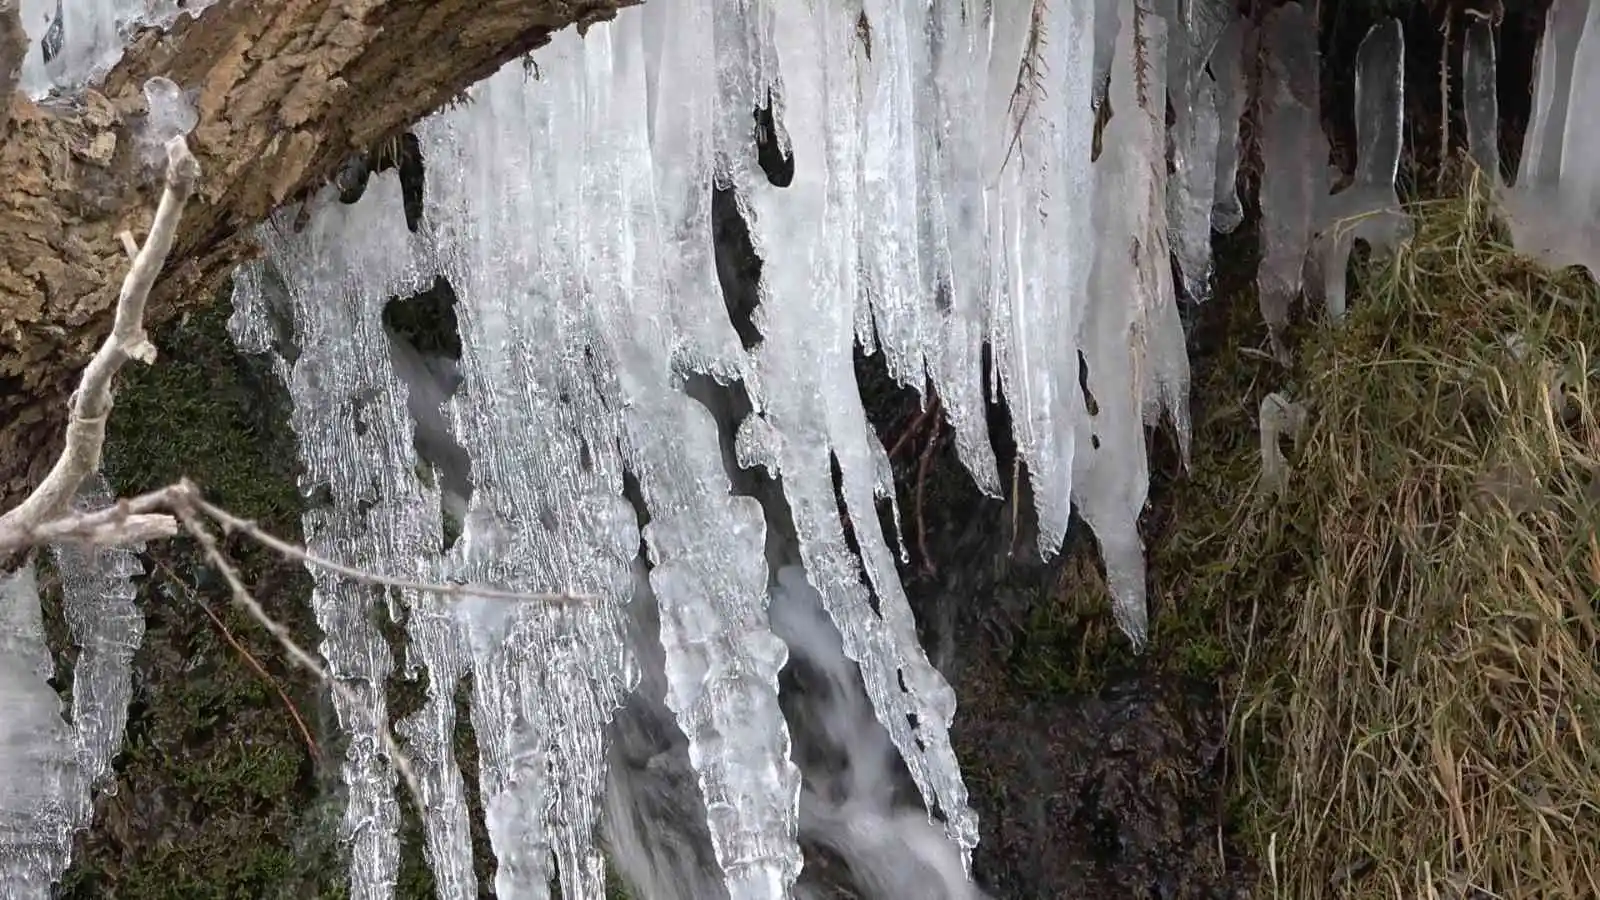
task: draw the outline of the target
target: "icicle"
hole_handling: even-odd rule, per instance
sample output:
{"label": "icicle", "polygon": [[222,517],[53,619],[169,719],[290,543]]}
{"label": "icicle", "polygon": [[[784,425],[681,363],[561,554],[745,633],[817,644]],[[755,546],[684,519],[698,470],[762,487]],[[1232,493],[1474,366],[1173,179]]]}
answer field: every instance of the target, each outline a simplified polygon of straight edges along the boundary
{"label": "icicle", "polygon": [[[988,133],[995,182],[989,193],[992,244],[998,257],[992,340],[996,362],[1012,416],[1018,452],[1028,465],[1038,519],[1040,550],[1052,556],[1063,541],[1070,515],[1075,423],[1085,412],[1073,367],[1060,362],[1073,357],[1097,236],[1084,210],[1091,202],[1093,118],[1080,99],[1091,94],[1093,29],[1085,4],[1033,3],[996,7],[996,51],[990,77],[1001,79],[998,89],[991,85],[990,102],[1003,97],[1004,126]],[[998,45],[1002,26],[1023,33],[1016,64],[1008,64]]]}
{"label": "icicle", "polygon": [[[83,774],[90,787],[110,774],[111,761],[121,748],[132,692],[132,659],[145,633],[145,618],[135,602],[137,592],[131,578],[145,573],[136,555],[144,549],[142,544],[126,548],[97,548],[75,545],[52,546],[51,553],[61,578],[64,614],[75,645],[80,649],[73,671],[72,722]],[[75,508],[87,511],[105,508],[113,502],[111,493],[102,476],[94,475],[82,488]]]}
{"label": "icicle", "polygon": [[1244,61],[1249,55],[1245,43],[1253,30],[1249,20],[1236,17],[1222,33],[1214,49],[1210,65],[1214,76],[1219,125],[1214,198],[1211,213],[1211,226],[1214,231],[1225,234],[1231,233],[1243,222],[1244,212],[1239,197],[1237,183],[1240,148],[1239,125],[1249,98],[1245,78]]}
{"label": "icicle", "polygon": [[1168,216],[1172,228],[1171,242],[1182,273],[1185,296],[1192,301],[1202,301],[1209,295],[1211,270],[1210,221],[1218,184],[1218,159],[1222,135],[1219,111],[1220,87],[1205,70],[1222,33],[1235,18],[1230,2],[1215,0],[1167,0],[1159,6],[1176,6],[1162,11],[1168,26],[1167,81],[1174,117],[1171,138],[1174,189],[1167,194]]}
{"label": "icicle", "polygon": [[189,0],[181,5],[175,0],[20,0],[21,21],[31,40],[22,65],[20,89],[37,100],[54,88],[74,89],[99,79],[118,62],[131,35],[141,27],[171,28],[181,13],[197,17],[216,0]]}
{"label": "icicle", "polygon": [[[966,854],[976,842],[976,824],[947,733],[954,714],[954,694],[924,654],[889,550],[876,524],[875,498],[886,488],[884,448],[868,430],[851,367],[858,250],[851,225],[858,218],[855,79],[856,20],[833,7],[775,4],[773,30],[783,86],[783,127],[789,136],[795,175],[791,187],[776,190],[748,158],[748,138],[729,128],[723,147],[750,213],[752,237],[763,258],[761,329],[767,338],[751,355],[765,395],[755,397],[759,410],[740,427],[741,465],[765,464],[778,469],[793,513],[805,568],[842,636],[847,655],[859,663],[875,708],[932,810],[944,813],[948,833]],[[748,85],[775,78],[775,70],[762,68],[751,44],[723,43],[719,28],[722,115],[741,118],[760,99],[747,93]],[[859,563],[846,544],[830,471],[830,455],[838,464],[845,505],[862,551]],[[863,566],[879,601],[879,614],[859,576]],[[748,79],[746,63],[762,74]]]}
{"label": "icicle", "polygon": [[[916,94],[919,88],[911,67],[922,54],[927,35],[926,0],[865,0],[856,27],[858,38],[852,54],[861,76],[862,107],[857,121],[859,130],[860,224],[855,240],[861,254],[863,298],[857,309],[857,337],[869,347],[873,336],[862,329],[874,327],[891,377],[920,391],[929,372],[923,349],[934,346],[938,320],[933,297],[923,289],[920,258]],[[872,320],[864,322],[861,312],[869,308]]]}
{"label": "icicle", "polygon": [[1094,4],[1094,40],[1092,106],[1098,112],[1107,98],[1119,25],[1118,7],[1120,0],[1093,0]]}
{"label": "icicle", "polygon": [[[611,146],[617,164],[587,205],[596,227],[585,242],[589,253],[622,260],[613,280],[597,282],[589,308],[597,314],[596,333],[609,345],[605,355],[617,368],[615,401],[623,411],[623,439],[651,519],[644,531],[654,568],[648,577],[658,606],[666,683],[665,700],[689,741],[689,755],[705,800],[714,852],[725,873],[730,900],[784,900],[802,865],[797,841],[799,774],[789,758],[789,733],[778,704],[777,679],[788,653],[767,623],[764,513],[755,499],[731,496],[716,425],[709,411],[675,385],[669,355],[678,337],[668,326],[674,295],[710,287],[710,258],[701,252],[699,270],[684,269],[664,259],[663,226],[687,215],[676,190],[658,207],[651,145],[633,103],[644,103],[643,20],[627,15],[609,27],[615,43],[614,84],[602,93],[584,133],[590,141]],[[701,0],[684,0],[666,13],[692,13]],[[603,46],[591,34],[584,45],[591,60]],[[716,84],[709,80],[695,85],[709,101]],[[699,190],[708,190],[710,168]],[[695,150],[666,146],[664,152]],[[665,278],[687,276],[674,285]]]}
{"label": "icicle", "polygon": [[1326,201],[1321,219],[1326,223],[1317,241],[1323,280],[1322,293],[1330,319],[1337,322],[1344,316],[1346,305],[1346,278],[1349,255],[1356,239],[1364,239],[1377,251],[1389,250],[1409,233],[1410,223],[1400,209],[1395,184],[1402,145],[1404,94],[1404,46],[1402,29],[1398,19],[1389,19],[1371,27],[1358,49],[1356,67],[1356,120],[1358,151],[1354,183]]}
{"label": "icicle", "polygon": [[[132,656],[142,639],[145,620],[135,604],[131,576],[143,572],[132,552],[123,548],[92,548],[70,545],[50,548],[61,581],[62,604],[69,632],[80,651],[73,670],[71,725],[61,717],[61,702],[47,682],[55,670],[45,643],[43,617],[33,563],[16,573],[0,576],[0,726],[0,894],[8,898],[47,898],[69,864],[74,832],[90,824],[94,787],[105,779],[122,742],[132,690]],[[74,507],[81,510],[103,509],[112,498],[99,474],[87,480]]]}
{"label": "icicle", "polygon": [[1264,105],[1260,138],[1263,167],[1261,178],[1262,256],[1257,279],[1260,306],[1279,360],[1288,363],[1288,350],[1283,341],[1291,304],[1301,293],[1305,263],[1322,198],[1326,196],[1328,147],[1320,125],[1317,52],[1314,24],[1300,3],[1293,0],[1268,14],[1262,38],[1268,57],[1261,93]]}
{"label": "icicle", "polygon": [[1591,116],[1571,115],[1572,97],[1592,96],[1600,78],[1600,7],[1584,0],[1555,0],[1549,9],[1535,78],[1533,111],[1526,131],[1515,187],[1502,192],[1501,200],[1516,248],[1554,267],[1581,265],[1600,278],[1600,221],[1595,212],[1600,195],[1600,165],[1592,161],[1596,125]]}
{"label": "icicle", "polygon": [[88,780],[82,772],[71,729],[61,717],[61,702],[47,682],[54,670],[46,644],[36,575],[31,562],[17,572],[0,575],[0,708],[5,711],[0,717],[0,895],[16,900],[49,899],[52,885],[67,868],[72,835],[88,813]]}
{"label": "icicle", "polygon": [[1217,85],[1203,73],[1194,86],[1185,111],[1181,114],[1172,130],[1175,189],[1168,194],[1169,218],[1172,224],[1171,238],[1183,277],[1185,296],[1195,303],[1207,299],[1210,292],[1211,260],[1211,223],[1218,185],[1218,155],[1222,132],[1219,118]]}
{"label": "icicle", "polygon": [[[371,190],[364,204],[320,206],[303,233],[294,234],[286,216],[260,230],[271,256],[270,268],[236,281],[236,339],[243,344],[266,345],[272,307],[287,307],[293,315],[293,343],[298,352],[290,368],[291,424],[300,436],[301,491],[310,503],[303,517],[306,545],[312,553],[364,571],[412,580],[438,580],[438,495],[420,484],[412,441],[414,425],[406,409],[406,388],[392,368],[380,314],[386,297],[420,286],[421,274],[403,252],[407,241],[397,190]],[[381,732],[389,727],[385,682],[393,670],[392,654],[376,623],[379,615],[397,616],[399,604],[414,605],[415,596],[397,597],[317,568],[311,568],[314,586],[311,602],[324,637],[320,650],[332,675],[349,689],[333,703],[350,741],[342,773],[349,792],[343,827],[351,843],[350,893],[356,898],[391,897],[398,869],[396,774],[382,747]],[[435,778],[423,765],[418,773],[427,791]],[[267,292],[281,283],[286,295],[277,299]]]}
{"label": "icicle", "polygon": [[[457,579],[531,592],[566,590],[589,598],[573,605],[469,600],[456,608],[469,628],[474,668],[473,727],[478,738],[485,819],[498,864],[494,889],[502,896],[545,898],[557,872],[563,898],[598,900],[603,896],[603,862],[593,841],[604,774],[603,729],[636,675],[624,644],[620,610],[632,593],[630,567],[640,544],[634,510],[622,496],[623,462],[618,448],[617,371],[601,311],[623,292],[633,236],[619,217],[630,201],[616,193],[630,161],[614,124],[632,117],[648,128],[643,80],[622,92],[617,81],[616,25],[600,25],[583,37],[563,31],[541,53],[538,81],[508,67],[481,85],[471,105],[426,122],[418,131],[430,164],[428,201],[439,268],[458,294],[462,386],[452,405],[454,432],[472,460],[473,493],[451,565]],[[558,141],[573,141],[572,152],[551,153]]]}
{"label": "icicle", "polygon": [[1497,93],[1497,73],[1493,22],[1486,17],[1470,22],[1466,30],[1463,51],[1463,106],[1469,149],[1473,161],[1489,181],[1491,188],[1498,189],[1503,183],[1500,167],[1499,140],[1499,111]]}
{"label": "icicle", "polygon": [[921,289],[940,309],[940,335],[929,366],[932,382],[955,434],[958,454],[983,492],[997,497],[1001,490],[997,464],[989,439],[983,391],[982,344],[988,329],[986,295],[989,282],[989,235],[984,218],[983,133],[969,121],[983,101],[988,54],[986,13],[975,0],[934,3],[925,63],[931,75],[916,89],[921,206],[923,280]]}
{"label": "icicle", "polygon": [[[717,90],[716,37],[712,24],[738,18],[719,14],[716,0],[664,0],[638,9],[653,92],[650,97],[650,164],[655,176],[656,203],[661,226],[664,301],[660,313],[671,323],[680,343],[674,348],[674,362],[681,367],[707,373],[723,383],[754,378],[721,296],[712,242],[712,192],[708,188],[716,178],[715,145],[717,122],[714,105]],[[750,110],[743,111],[744,137],[749,136]]]}
{"label": "icicle", "polygon": [[1136,524],[1149,488],[1145,424],[1170,408],[1187,445],[1187,360],[1177,316],[1165,237],[1167,211],[1165,21],[1139,11],[1131,0],[1122,5],[1123,22],[1112,69],[1110,97],[1114,114],[1103,137],[1104,150],[1096,164],[1097,183],[1093,219],[1100,241],[1081,338],[1089,413],[1080,421],[1072,500],[1100,543],[1119,625],[1137,647],[1147,636],[1143,547]]}
{"label": "icicle", "polygon": [[1298,442],[1307,423],[1309,411],[1304,404],[1292,401],[1285,395],[1274,392],[1264,397],[1259,406],[1258,425],[1262,469],[1260,487],[1276,498],[1283,498],[1289,486],[1288,462],[1283,455],[1280,444],[1283,437]]}

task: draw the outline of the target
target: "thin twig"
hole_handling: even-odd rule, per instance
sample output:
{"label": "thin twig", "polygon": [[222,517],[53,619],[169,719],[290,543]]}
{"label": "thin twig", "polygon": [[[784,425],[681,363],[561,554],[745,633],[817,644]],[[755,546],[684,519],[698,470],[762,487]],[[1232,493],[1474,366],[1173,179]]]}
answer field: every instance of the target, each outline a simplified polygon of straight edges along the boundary
{"label": "thin twig", "polygon": [[[229,587],[235,602],[277,639],[292,660],[319,678],[343,701],[353,707],[361,703],[347,685],[335,678],[309,653],[299,646],[284,626],[268,615],[247,589],[237,571],[221,551],[214,535],[186,508],[179,508],[177,514],[185,529],[199,544],[208,562],[219,571]],[[407,755],[401,749],[386,724],[379,729],[380,742],[420,810],[426,807],[421,786]]]}
{"label": "thin twig", "polygon": [[920,456],[914,499],[914,514],[916,525],[918,551],[921,558],[922,572],[927,575],[936,574],[936,566],[927,548],[927,532],[924,511],[924,500],[927,477],[932,465],[932,460],[940,435],[940,420],[935,420],[931,428],[932,432]]}
{"label": "thin twig", "polygon": [[197,511],[216,521],[226,532],[242,534],[279,553],[332,573],[371,584],[405,590],[436,594],[453,598],[477,597],[518,602],[547,602],[554,603],[587,602],[597,598],[593,595],[565,592],[533,593],[504,590],[468,585],[428,583],[382,575],[361,570],[320,557],[303,548],[273,536],[252,521],[240,518],[202,499],[191,483],[184,481],[191,493],[189,501]]}
{"label": "thin twig", "polygon": [[189,512],[211,518],[228,533],[239,533],[282,555],[315,568],[365,583],[459,599],[474,597],[512,602],[582,603],[596,600],[596,595],[565,592],[531,593],[464,584],[429,583],[371,573],[329,560],[271,534],[254,522],[235,515],[203,499],[198,486],[187,479],[131,498],[120,499],[110,506],[90,512],[76,513],[36,525],[22,525],[12,534],[0,536],[0,551],[48,543],[81,542],[99,545],[118,545],[173,536],[177,531],[175,518],[154,511]]}
{"label": "thin twig", "polygon": [[296,726],[314,759],[320,759],[321,755],[319,747],[297,707],[277,679],[272,676],[252,653],[238,641],[222,620],[200,596],[197,591],[180,578],[163,560],[156,558],[154,563],[168,578],[171,582],[185,593],[189,600],[199,607],[214,624],[223,638],[261,678],[273,687]]}

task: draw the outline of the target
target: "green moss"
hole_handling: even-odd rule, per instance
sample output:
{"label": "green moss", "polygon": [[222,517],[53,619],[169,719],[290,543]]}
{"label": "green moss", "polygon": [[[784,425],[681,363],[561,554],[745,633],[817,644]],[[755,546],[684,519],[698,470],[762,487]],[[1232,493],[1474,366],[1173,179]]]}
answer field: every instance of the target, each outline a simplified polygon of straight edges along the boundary
{"label": "green moss", "polygon": [[[148,900],[259,897],[341,897],[344,893],[345,867],[336,839],[338,804],[327,788],[337,780],[324,764],[339,757],[331,725],[320,720],[321,692],[313,677],[289,664],[263,630],[232,604],[225,586],[188,540],[151,545],[139,599],[148,619],[146,637],[135,658],[135,693],[124,750],[115,763],[116,791],[100,800],[93,826],[82,836],[61,897]],[[128,496],[189,477],[216,503],[290,540],[299,540],[299,498],[295,481],[296,450],[280,388],[264,364],[237,356],[225,331],[227,304],[218,304],[156,334],[160,358],[153,366],[125,369],[109,428],[104,468],[115,492]],[[234,538],[226,550],[264,607],[309,647],[319,639],[306,602],[311,584],[302,567]],[[322,754],[316,759],[289,706],[308,726]]]}

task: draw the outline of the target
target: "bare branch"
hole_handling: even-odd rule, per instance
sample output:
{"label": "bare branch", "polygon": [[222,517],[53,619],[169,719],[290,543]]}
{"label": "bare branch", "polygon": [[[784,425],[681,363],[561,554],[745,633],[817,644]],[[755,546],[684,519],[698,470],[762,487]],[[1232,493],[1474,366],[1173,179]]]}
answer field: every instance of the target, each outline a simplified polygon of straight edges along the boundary
{"label": "bare branch", "polygon": [[[68,511],[84,479],[99,469],[107,421],[113,405],[112,378],[130,358],[149,364],[155,359],[155,349],[145,334],[143,319],[147,297],[168,256],[184,208],[201,173],[183,135],[168,142],[166,184],[147,239],[132,262],[121,289],[112,330],[83,373],[78,387],[69,401],[70,415],[62,453],[42,483],[20,504],[0,517],[0,548],[33,542],[27,537],[41,525]],[[146,538],[164,533],[169,537],[177,529],[158,520],[146,519],[127,525]]]}
{"label": "bare branch", "polygon": [[281,684],[265,667],[232,633],[223,621],[199,595],[196,589],[181,578],[157,556],[153,561],[166,577],[175,591],[180,591],[210,619],[222,637],[240,656],[252,670],[274,689],[304,741],[312,757],[319,760],[322,756],[320,748],[300,712]]}
{"label": "bare branch", "polygon": [[471,585],[427,583],[381,575],[364,571],[322,558],[270,534],[251,521],[241,519],[202,499],[190,483],[193,494],[190,500],[197,510],[216,521],[227,531],[240,533],[287,557],[299,560],[312,567],[366,583],[399,589],[431,593],[456,599],[472,597],[520,602],[564,603],[593,601],[598,598],[592,595],[567,593],[533,593],[509,591]]}
{"label": "bare branch", "polygon": [[75,513],[37,525],[18,527],[13,533],[0,532],[0,553],[55,542],[81,542],[104,546],[126,544],[174,536],[178,523],[172,516],[158,513],[164,510],[180,517],[185,513],[203,516],[216,522],[226,533],[239,533],[288,559],[363,583],[460,599],[471,597],[512,602],[571,603],[596,601],[595,595],[564,592],[533,593],[492,588],[480,585],[432,583],[387,576],[362,570],[329,560],[271,534],[257,525],[205,500],[196,484],[186,480],[131,498],[121,499],[110,506],[90,512]]}
{"label": "bare branch", "polygon": [[[347,685],[332,676],[313,656],[298,645],[285,627],[269,616],[246,588],[238,572],[221,551],[214,535],[187,509],[179,508],[178,515],[187,532],[195,538],[208,562],[219,571],[229,587],[235,602],[244,609],[274,637],[293,661],[312,673],[348,704],[359,705],[359,701]],[[420,810],[426,807],[421,785],[409,760],[385,725],[378,731],[384,748]]]}
{"label": "bare branch", "polygon": [[177,532],[177,520],[170,515],[155,511],[175,508],[181,501],[180,485],[173,485],[130,499],[120,499],[108,507],[92,511],[74,513],[42,523],[19,522],[12,531],[0,530],[0,554],[52,543],[74,542],[103,546],[116,546],[175,536]]}

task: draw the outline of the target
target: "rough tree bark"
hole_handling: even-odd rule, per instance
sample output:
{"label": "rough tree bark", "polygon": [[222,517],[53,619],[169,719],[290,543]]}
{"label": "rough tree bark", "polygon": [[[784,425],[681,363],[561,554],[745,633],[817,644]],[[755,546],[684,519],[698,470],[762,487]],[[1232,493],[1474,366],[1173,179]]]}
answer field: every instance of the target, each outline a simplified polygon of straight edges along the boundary
{"label": "rough tree bark", "polygon": [[117,236],[123,229],[144,235],[162,185],[161,167],[147,163],[135,139],[144,111],[142,85],[147,78],[163,74],[198,95],[199,124],[189,141],[207,176],[185,213],[169,262],[150,297],[146,320],[153,328],[182,310],[210,302],[235,265],[253,255],[251,228],[282,203],[321,183],[350,154],[404,128],[510,60],[543,44],[560,27],[592,25],[637,0],[221,0],[196,19],[184,18],[168,33],[149,29],[135,37],[122,60],[96,88],[67,99],[37,105],[16,91],[8,76],[16,47],[15,0],[0,0],[0,105],[0,177],[0,509],[10,508],[39,480],[57,454],[69,391],[110,324],[127,256]]}

